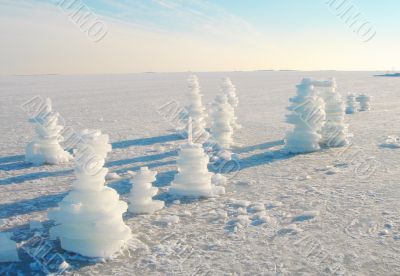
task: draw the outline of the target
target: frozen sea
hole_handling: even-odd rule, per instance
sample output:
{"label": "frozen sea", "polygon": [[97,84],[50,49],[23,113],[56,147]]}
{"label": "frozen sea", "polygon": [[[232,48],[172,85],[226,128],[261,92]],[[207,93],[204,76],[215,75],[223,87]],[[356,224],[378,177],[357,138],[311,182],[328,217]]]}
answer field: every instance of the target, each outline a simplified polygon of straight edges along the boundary
{"label": "frozen sea", "polygon": [[[218,198],[195,201],[169,201],[164,192],[176,173],[177,150],[184,141],[175,131],[174,121],[167,120],[157,111],[167,103],[173,102],[178,106],[184,106],[188,73],[153,73],[114,75],[68,75],[0,76],[0,231],[12,232],[22,262],[14,264],[0,264],[0,275],[23,273],[37,275],[58,271],[34,251],[40,246],[37,240],[50,245],[49,254],[60,254],[71,266],[68,273],[72,275],[400,275],[400,182],[400,149],[381,146],[388,136],[400,135],[400,78],[372,77],[378,72],[341,72],[260,71],[252,72],[198,73],[203,95],[203,103],[207,106],[218,93],[222,78],[228,76],[236,86],[240,103],[236,114],[243,127],[235,133],[236,146],[233,151],[238,155],[240,168],[227,174],[226,194]],[[61,250],[57,242],[48,240],[48,231],[52,224],[47,218],[48,211],[56,207],[69,190],[74,179],[73,164],[34,166],[24,163],[24,148],[34,135],[34,129],[21,105],[36,95],[53,99],[53,108],[61,114],[67,126],[79,131],[85,128],[98,129],[110,135],[113,150],[108,156],[106,167],[120,175],[122,179],[108,181],[108,185],[116,189],[125,201],[130,188],[128,170],[136,171],[142,166],[147,166],[159,172],[155,186],[160,187],[159,198],[167,200],[166,208],[153,215],[141,216],[126,215],[125,219],[135,236],[126,248],[111,260],[101,261],[88,260]],[[373,97],[371,111],[345,115],[352,136],[350,145],[344,148],[328,149],[306,155],[284,155],[281,150],[285,133],[293,127],[284,122],[290,98],[296,94],[295,86],[304,76],[319,79],[336,77],[339,92],[345,97],[349,93],[365,93]],[[35,229],[28,224],[33,220],[42,222],[43,228]]]}

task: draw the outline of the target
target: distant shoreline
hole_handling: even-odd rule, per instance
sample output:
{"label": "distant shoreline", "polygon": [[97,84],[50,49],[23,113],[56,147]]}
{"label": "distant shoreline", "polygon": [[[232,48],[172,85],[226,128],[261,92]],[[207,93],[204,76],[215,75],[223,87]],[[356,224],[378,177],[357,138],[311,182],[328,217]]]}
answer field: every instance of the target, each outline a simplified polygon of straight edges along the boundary
{"label": "distant shoreline", "polygon": [[379,75],[373,75],[376,77],[400,77],[400,73],[389,73],[385,74]]}

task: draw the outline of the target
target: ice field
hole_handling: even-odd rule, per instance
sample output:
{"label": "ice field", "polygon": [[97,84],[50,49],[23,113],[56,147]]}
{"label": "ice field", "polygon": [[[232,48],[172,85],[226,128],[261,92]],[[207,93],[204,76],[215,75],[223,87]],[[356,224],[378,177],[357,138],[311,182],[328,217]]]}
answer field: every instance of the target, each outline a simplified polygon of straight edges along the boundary
{"label": "ice field", "polygon": [[[180,145],[185,142],[176,132],[174,122],[160,115],[160,107],[168,103],[184,107],[188,73],[149,73],[125,75],[66,75],[0,76],[0,231],[12,232],[12,240],[17,242],[21,262],[0,264],[0,275],[38,272],[38,276],[58,269],[42,263],[36,250],[41,242],[49,245],[49,251],[59,255],[68,262],[70,275],[400,275],[400,228],[399,149],[384,145],[388,136],[398,136],[400,128],[400,78],[372,77],[379,72],[347,72],[331,71],[311,72],[289,71],[258,71],[252,72],[198,73],[204,104],[208,105],[218,93],[222,78],[228,76],[236,86],[239,105],[235,114],[243,127],[234,134],[235,146],[232,151],[237,154],[239,167],[225,175],[228,179],[225,189],[227,193],[219,197],[197,201],[172,199],[164,194],[177,171],[175,162]],[[35,133],[21,105],[37,95],[52,98],[54,108],[65,121],[64,125],[79,131],[86,128],[99,129],[110,136],[113,149],[108,155],[105,166],[121,177],[106,181],[126,202],[130,187],[128,171],[138,171],[142,165],[158,172],[155,186],[159,188],[157,199],[166,200],[166,208],[150,215],[124,215],[124,221],[132,230],[133,237],[128,246],[112,259],[100,261],[81,257],[62,250],[57,242],[48,240],[49,229],[54,223],[47,218],[48,211],[56,207],[70,189],[73,181],[73,164],[33,166],[24,162],[24,149]],[[296,94],[295,86],[304,76],[316,79],[336,78],[339,93],[345,98],[348,93],[365,93],[372,97],[372,110],[345,115],[351,134],[350,145],[342,148],[331,148],[308,154],[288,155],[281,151],[285,135],[292,127],[284,121],[289,99]]]}

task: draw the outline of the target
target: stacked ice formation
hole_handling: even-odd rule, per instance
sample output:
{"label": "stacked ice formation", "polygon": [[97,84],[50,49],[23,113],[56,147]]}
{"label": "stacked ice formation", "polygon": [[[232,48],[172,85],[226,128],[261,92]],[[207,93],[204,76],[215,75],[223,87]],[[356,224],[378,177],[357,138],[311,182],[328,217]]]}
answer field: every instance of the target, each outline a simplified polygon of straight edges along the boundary
{"label": "stacked ice formation", "polygon": [[347,145],[349,141],[348,140],[349,135],[347,131],[348,126],[344,123],[345,107],[343,100],[341,96],[336,90],[336,84],[334,79],[332,79],[327,87],[322,91],[321,95],[324,100],[325,104],[326,121],[322,128],[321,133],[322,137],[321,138],[320,144],[327,147],[339,147]]}
{"label": "stacked ice formation", "polygon": [[371,109],[370,104],[370,96],[369,96],[365,94],[361,94],[355,99],[359,102],[360,106],[360,111],[369,111]]}
{"label": "stacked ice formation", "polygon": [[317,95],[310,79],[303,79],[301,84],[297,85],[297,96],[290,99],[292,104],[287,109],[292,112],[287,117],[287,122],[294,125],[294,130],[286,134],[285,143],[285,151],[289,153],[304,153],[316,151],[320,149],[319,143],[321,136],[319,133],[325,121],[324,101]]}
{"label": "stacked ice formation", "polygon": [[347,97],[346,105],[347,103],[346,110],[346,114],[352,114],[356,112],[357,112],[357,107],[356,96],[353,94],[349,94]]}
{"label": "stacked ice formation", "polygon": [[197,197],[213,197],[225,193],[225,188],[213,185],[211,180],[213,176],[213,173],[209,172],[207,166],[209,162],[209,157],[204,151],[201,144],[193,143],[192,140],[192,135],[191,118],[189,118],[188,131],[188,141],[180,150],[177,162],[178,168],[178,174],[175,176],[168,193],[176,196]]}
{"label": "stacked ice formation", "polygon": [[78,146],[75,158],[76,167],[75,172],[76,179],[72,185],[72,190],[62,201],[57,209],[49,212],[49,218],[55,220],[57,225],[51,229],[50,233],[53,238],[59,238],[63,249],[90,257],[109,257],[121,249],[131,237],[131,230],[123,221],[122,214],[125,213],[128,207],[126,203],[119,200],[119,195],[114,189],[104,186],[106,176],[108,169],[103,167],[107,153],[111,151],[108,135],[103,134],[97,130],[93,131],[85,130],[82,134],[82,143]]}
{"label": "stacked ice formation", "polygon": [[37,135],[32,142],[27,145],[26,150],[25,160],[36,165],[49,164],[57,164],[70,161],[73,157],[61,147],[60,142],[64,140],[60,133],[64,127],[58,124],[59,114],[52,111],[52,104],[50,99],[46,98],[43,106],[40,112],[34,117],[30,118],[30,122],[34,123]]}
{"label": "stacked ice formation", "polygon": [[200,91],[200,87],[199,82],[197,76],[193,75],[189,77],[188,82],[189,91],[187,95],[188,104],[186,107],[187,114],[187,118],[192,118],[192,122],[193,134],[194,140],[200,143],[205,142],[209,137],[209,133],[205,130],[206,124],[205,120],[207,116],[206,111],[205,113],[205,108],[202,103],[202,95]]}
{"label": "stacked ice formation", "polygon": [[237,123],[237,118],[235,115],[235,109],[238,105],[239,104],[239,100],[236,94],[236,88],[233,84],[230,78],[225,78],[222,85],[221,90],[223,94],[227,95],[227,98],[229,103],[232,107],[233,111],[233,117],[232,115],[231,125],[234,130],[240,129],[242,127],[241,125]]}
{"label": "stacked ice formation", "polygon": [[132,184],[132,188],[128,197],[129,199],[129,212],[136,214],[151,214],[158,210],[162,209],[164,206],[164,201],[154,200],[151,198],[156,195],[158,191],[158,188],[152,186],[152,182],[156,181],[156,176],[157,172],[153,172],[146,167],[141,167],[139,172],[133,175],[131,182]]}
{"label": "stacked ice formation", "polygon": [[233,142],[233,129],[231,123],[233,116],[233,110],[232,106],[228,102],[227,95],[218,95],[215,99],[213,103],[211,114],[212,121],[211,128],[211,135],[213,139],[218,145],[222,149],[230,149]]}

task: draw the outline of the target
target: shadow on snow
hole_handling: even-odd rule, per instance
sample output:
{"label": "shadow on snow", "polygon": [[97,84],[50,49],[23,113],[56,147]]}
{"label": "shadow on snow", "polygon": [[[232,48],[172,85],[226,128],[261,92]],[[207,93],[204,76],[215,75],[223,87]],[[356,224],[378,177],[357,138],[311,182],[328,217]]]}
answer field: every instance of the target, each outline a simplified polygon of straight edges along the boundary
{"label": "shadow on snow", "polygon": [[155,144],[159,143],[163,143],[170,142],[178,140],[183,140],[182,136],[179,135],[175,133],[174,134],[170,134],[161,136],[145,138],[138,138],[140,139],[121,141],[112,143],[112,148],[114,149],[127,148],[133,146],[146,146]]}
{"label": "shadow on snow", "polygon": [[260,144],[251,146],[243,147],[235,149],[234,148],[234,152],[239,154],[241,153],[245,153],[258,150],[263,150],[268,149],[273,147],[278,146],[284,145],[284,140],[276,140],[278,141],[273,141]]}
{"label": "shadow on snow", "polygon": [[111,161],[106,163],[105,166],[108,167],[120,166],[139,162],[149,162],[167,158],[171,157],[175,157],[179,154],[177,150],[172,150],[174,151],[170,151],[162,153],[150,155],[141,156],[137,157],[119,160]]}
{"label": "shadow on snow", "polygon": [[69,169],[71,170],[66,170],[50,172],[46,171],[31,173],[15,176],[0,180],[0,186],[3,185],[17,184],[20,183],[27,181],[35,180],[48,177],[53,177],[64,176],[69,174],[73,172],[73,170]]}
{"label": "shadow on snow", "polygon": [[66,196],[68,192],[58,194],[50,195],[46,195],[31,199],[24,200],[16,202],[5,204],[0,204],[0,219],[8,218],[13,216],[22,215],[34,212],[44,211],[50,208],[57,207],[59,202]]}

